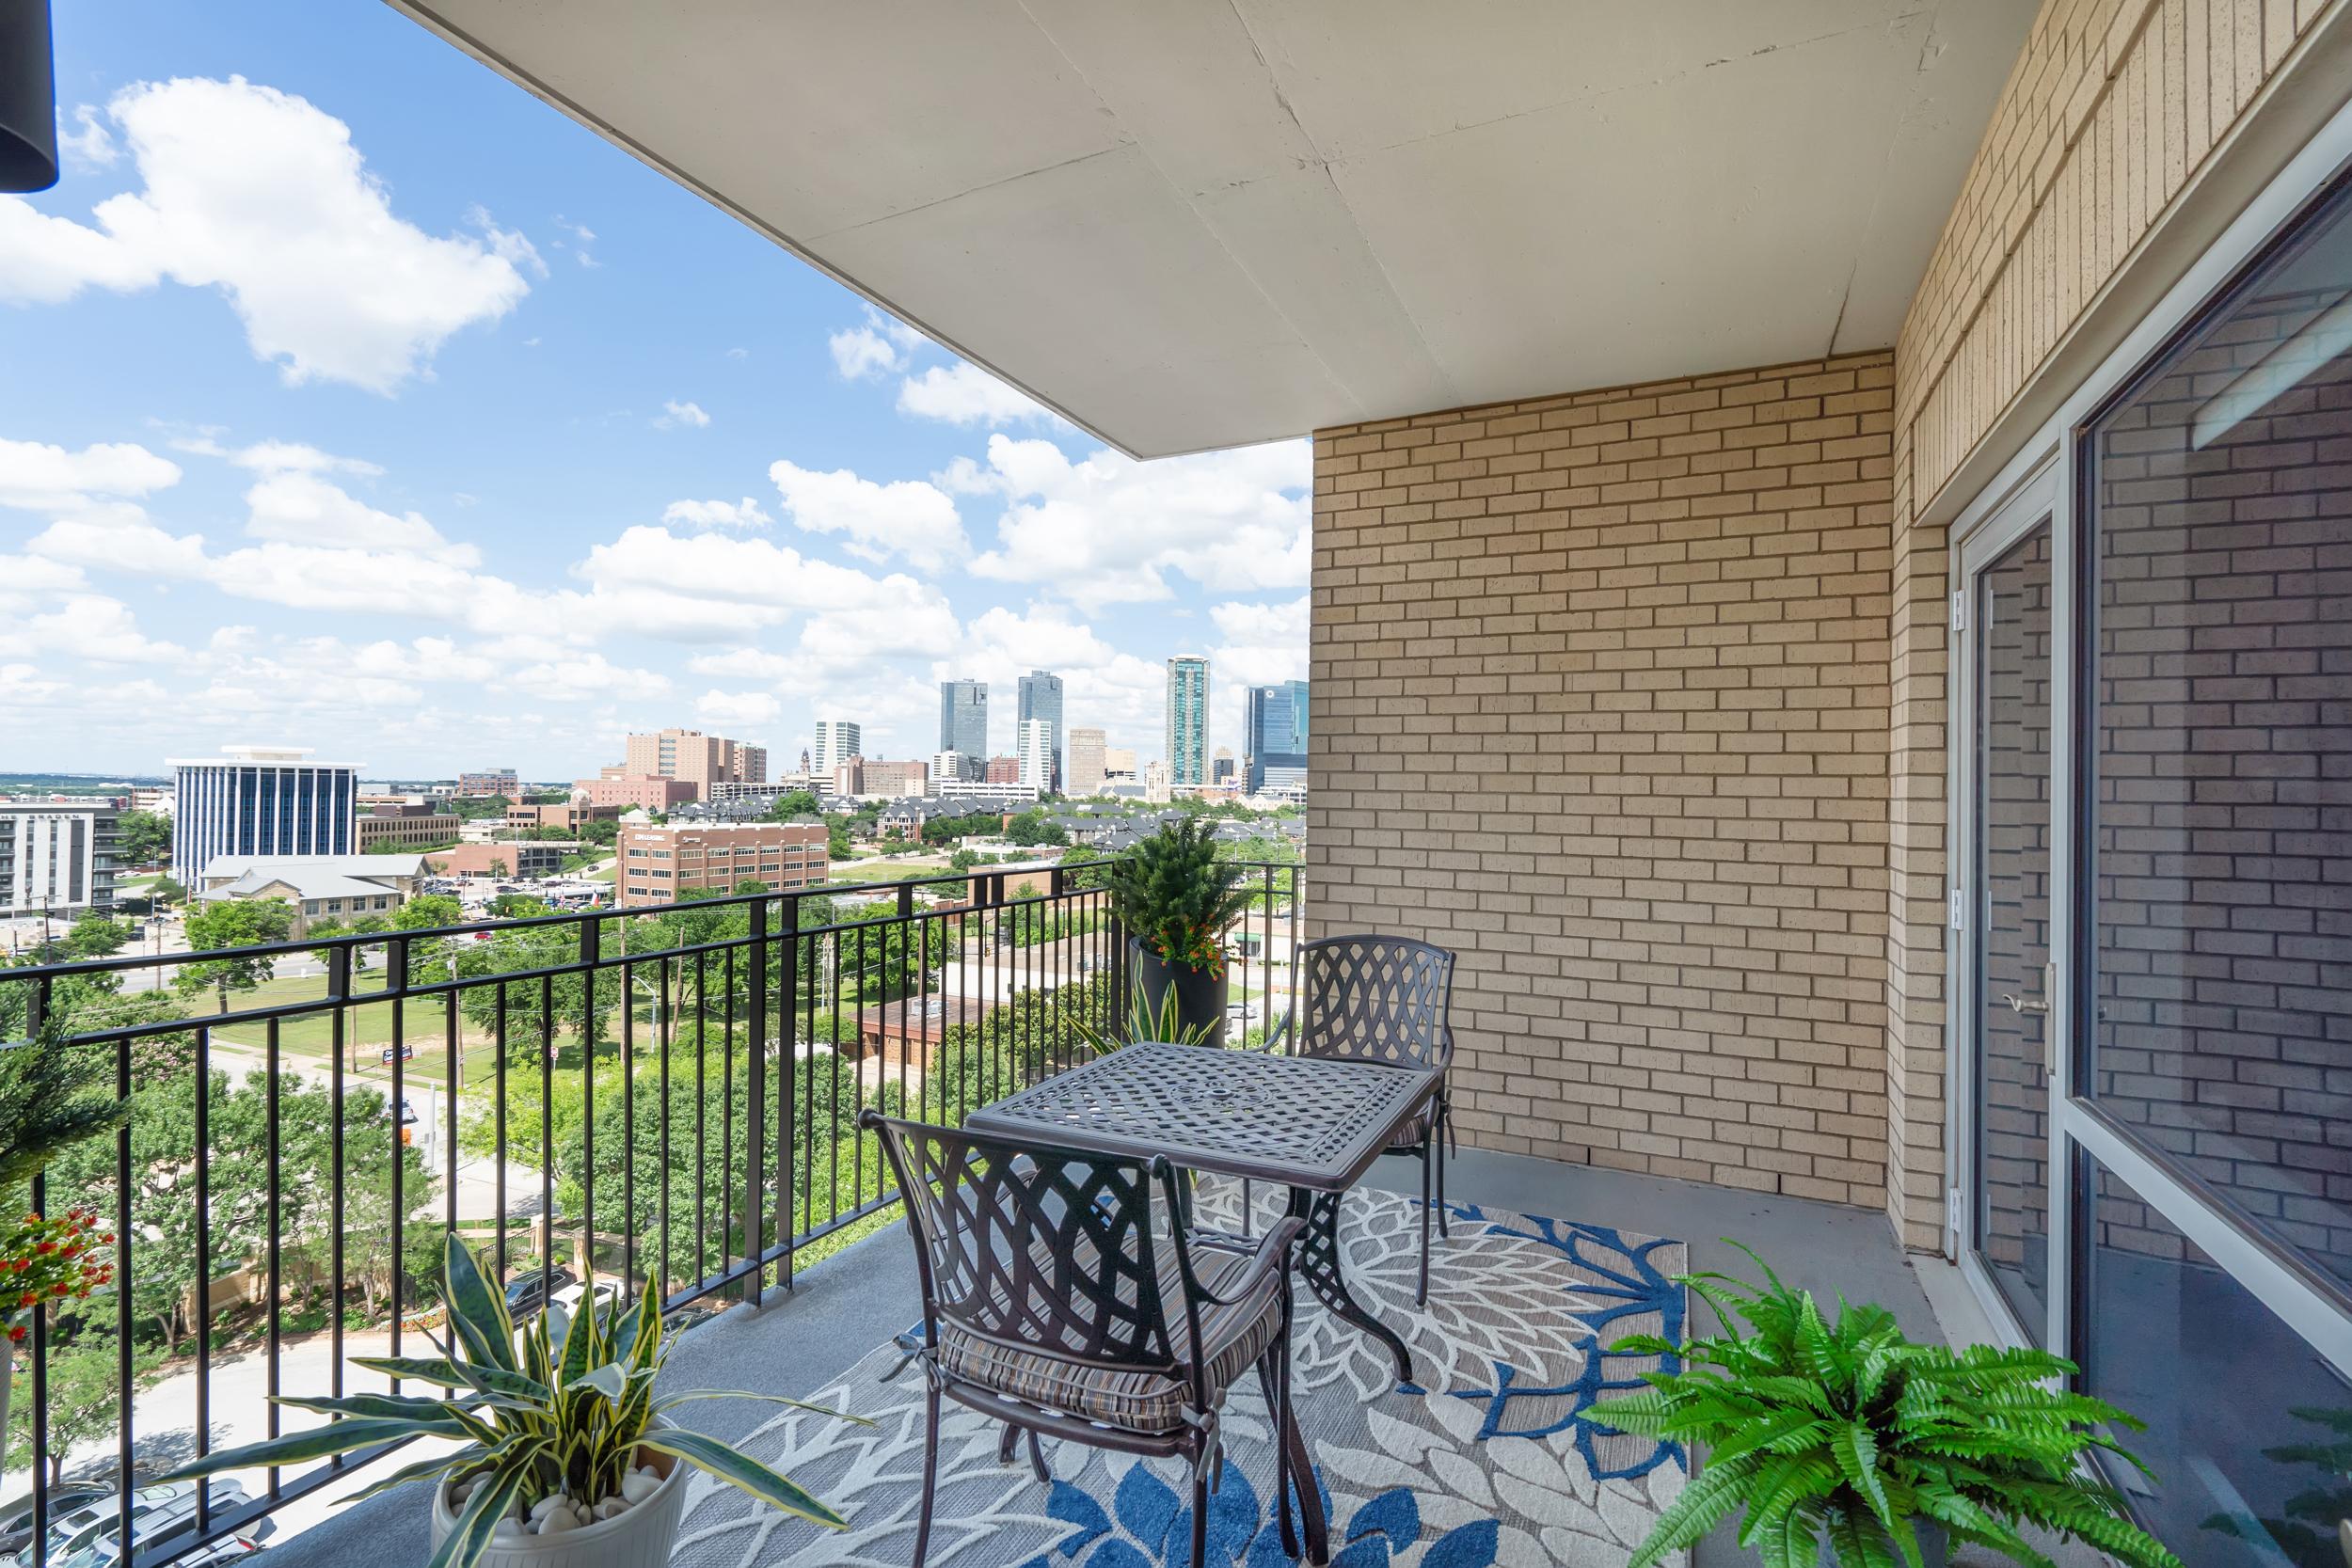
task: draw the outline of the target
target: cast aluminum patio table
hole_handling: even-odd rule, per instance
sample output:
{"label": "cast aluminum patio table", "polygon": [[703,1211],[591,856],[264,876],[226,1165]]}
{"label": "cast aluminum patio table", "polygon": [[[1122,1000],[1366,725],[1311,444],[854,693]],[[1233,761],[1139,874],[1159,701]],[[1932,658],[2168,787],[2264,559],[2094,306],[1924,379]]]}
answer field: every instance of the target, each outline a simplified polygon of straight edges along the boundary
{"label": "cast aluminum patio table", "polygon": [[1411,1357],[1403,1340],[1356,1300],[1347,1290],[1338,1232],[1342,1196],[1384,1151],[1391,1135],[1435,1090],[1437,1070],[1329,1057],[1276,1055],[1253,1051],[1139,1041],[1083,1064],[967,1116],[964,1126],[973,1132],[1048,1142],[1076,1149],[1139,1158],[1163,1155],[1177,1166],[1287,1187],[1290,1213],[1305,1217],[1298,1269],[1326,1307],[1387,1345],[1401,1383],[1413,1383]]}

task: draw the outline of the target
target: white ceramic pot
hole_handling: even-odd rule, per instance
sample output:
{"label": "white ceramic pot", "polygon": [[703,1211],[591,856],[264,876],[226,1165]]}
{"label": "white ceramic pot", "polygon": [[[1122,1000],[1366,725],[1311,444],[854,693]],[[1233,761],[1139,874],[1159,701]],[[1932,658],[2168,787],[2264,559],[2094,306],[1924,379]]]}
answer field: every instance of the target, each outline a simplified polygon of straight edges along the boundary
{"label": "white ceramic pot", "polygon": [[[645,1462],[665,1472],[663,1481],[650,1497],[617,1516],[581,1528],[544,1537],[534,1536],[493,1542],[479,1560],[480,1568],[667,1568],[682,1517],[689,1465],[670,1455],[648,1455]],[[446,1479],[434,1489],[431,1537],[437,1550],[455,1527],[455,1514],[449,1503],[450,1481]]]}

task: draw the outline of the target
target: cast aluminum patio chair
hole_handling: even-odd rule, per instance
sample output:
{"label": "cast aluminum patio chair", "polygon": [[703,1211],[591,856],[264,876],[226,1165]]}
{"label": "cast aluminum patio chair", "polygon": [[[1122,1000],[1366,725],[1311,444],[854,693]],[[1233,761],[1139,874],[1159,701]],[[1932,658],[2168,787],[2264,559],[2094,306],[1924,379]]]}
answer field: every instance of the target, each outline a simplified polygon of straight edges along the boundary
{"label": "cast aluminum patio chair", "polygon": [[1297,1055],[1333,1057],[1416,1068],[1437,1067],[1440,1075],[1431,1096],[1392,1135],[1386,1152],[1416,1156],[1422,1168],[1418,1304],[1426,1303],[1433,1211],[1440,1238],[1448,1235],[1445,1208],[1445,1164],[1452,1130],[1445,1069],[1451,1062],[1450,996],[1454,954],[1413,938],[1352,933],[1302,943],[1293,955],[1298,1002],[1269,1032],[1262,1049]]}
{"label": "cast aluminum patio chair", "polygon": [[[922,1340],[912,1349],[927,1378],[927,1441],[914,1568],[923,1568],[933,1522],[943,1398],[1005,1423],[998,1457],[1008,1464],[1024,1434],[1038,1480],[1047,1481],[1040,1435],[1143,1455],[1184,1457],[1191,1468],[1191,1563],[1202,1565],[1212,1466],[1220,1463],[1219,1413],[1230,1387],[1254,1364],[1278,1431],[1276,1488],[1284,1549],[1295,1559],[1299,1544],[1290,1510],[1292,1478],[1312,1475],[1290,1401],[1291,1252],[1302,1222],[1290,1218],[1255,1242],[1168,1224],[1180,1209],[1177,1174],[1166,1160],[1140,1161],[971,1135],[957,1130],[884,1117],[868,1108],[859,1125],[879,1134],[906,1201],[923,1294]],[[1308,1530],[1318,1562],[1328,1555],[1319,1530]]]}

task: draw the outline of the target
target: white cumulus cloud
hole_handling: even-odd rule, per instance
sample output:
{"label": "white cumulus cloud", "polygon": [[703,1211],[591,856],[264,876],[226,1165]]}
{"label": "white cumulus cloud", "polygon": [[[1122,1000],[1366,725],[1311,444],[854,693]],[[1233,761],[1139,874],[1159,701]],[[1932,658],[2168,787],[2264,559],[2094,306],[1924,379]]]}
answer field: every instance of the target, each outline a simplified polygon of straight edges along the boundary
{"label": "white cumulus cloud", "polygon": [[63,512],[82,510],[96,498],[141,498],[179,483],[183,470],[175,464],[135,443],[100,443],[73,451],[58,446],[0,438],[0,505],[34,511]]}
{"label": "white cumulus cloud", "polygon": [[695,713],[698,721],[713,728],[732,734],[774,723],[782,714],[782,704],[774,695],[759,691],[729,692],[712,689],[695,700]]}
{"label": "white cumulus cloud", "polygon": [[345,123],[299,97],[233,77],[139,84],[118,94],[106,108],[137,166],[142,188],[109,198],[93,209],[94,225],[43,213],[22,198],[0,198],[0,300],[54,304],[91,287],[132,293],[167,281],[223,291],[241,320],[255,356],[277,365],[290,385],[324,378],[387,394],[427,369],[439,345],[461,328],[507,314],[527,294],[525,243],[481,221],[490,239],[433,235],[394,214],[385,185],[367,169]]}
{"label": "white cumulus cloud", "polygon": [[668,503],[661,519],[664,524],[680,524],[693,528],[716,528],[739,531],[770,528],[773,520],[755,499],[745,497],[735,502],[714,499],[681,499]]}
{"label": "white cumulus cloud", "polygon": [[920,570],[936,571],[966,551],[967,542],[954,499],[928,481],[874,482],[845,469],[818,473],[779,459],[769,470],[791,522],[805,531],[845,535],[845,548],[857,557],[878,562],[898,555]]}
{"label": "white cumulus cloud", "polygon": [[1249,593],[1306,587],[1311,565],[1311,456],[1306,441],[1295,441],[1140,463],[1104,448],[1076,463],[1051,440],[1013,438],[992,435],[984,466],[961,458],[940,479],[946,487],[964,494],[1002,496],[1006,504],[996,529],[996,546],[972,562],[975,576],[1046,586],[1090,610],[1106,604],[1167,599],[1171,594],[1166,574],[1176,571],[1216,593]]}
{"label": "white cumulus cloud", "polygon": [[863,325],[844,328],[831,335],[827,342],[838,375],[853,381],[874,377],[904,369],[914,353],[927,341],[922,333],[869,307]]}
{"label": "white cumulus cloud", "polygon": [[1211,606],[1209,613],[1223,641],[1209,651],[1214,671],[1221,677],[1241,686],[1262,686],[1308,677],[1311,598],[1305,596],[1271,604],[1228,602]]}
{"label": "white cumulus cloud", "polygon": [[932,366],[901,381],[896,404],[901,413],[964,426],[977,424],[994,426],[1024,422],[1058,423],[1057,415],[977,366],[960,360],[952,366]]}
{"label": "white cumulus cloud", "polygon": [[657,428],[677,428],[681,427],[705,428],[711,423],[710,416],[694,402],[671,400],[664,403],[664,413],[655,419],[653,422]]}

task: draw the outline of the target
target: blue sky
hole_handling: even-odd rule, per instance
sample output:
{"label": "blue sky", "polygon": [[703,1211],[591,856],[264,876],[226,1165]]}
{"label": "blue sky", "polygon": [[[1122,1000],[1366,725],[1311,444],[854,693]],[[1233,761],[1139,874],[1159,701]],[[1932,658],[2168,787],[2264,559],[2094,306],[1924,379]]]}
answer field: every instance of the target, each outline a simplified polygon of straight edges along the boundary
{"label": "blue sky", "polygon": [[1211,742],[1239,747],[1240,686],[1305,675],[1308,453],[1302,441],[1138,466],[1026,402],[378,4],[69,0],[56,11],[66,176],[36,198],[0,198],[0,768],[141,772],[236,740],[307,745],[391,777],[511,763],[535,778],[594,773],[632,728],[691,723],[798,756],[818,716],[862,721],[870,754],[930,754],[942,676],[989,679],[995,749],[1012,750],[1012,677],[1044,666],[1068,682],[1067,721],[1158,754],[1163,659],[1205,651],[1216,665]]}

